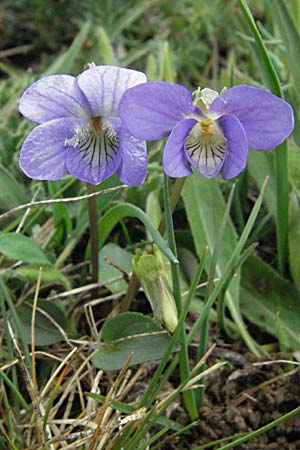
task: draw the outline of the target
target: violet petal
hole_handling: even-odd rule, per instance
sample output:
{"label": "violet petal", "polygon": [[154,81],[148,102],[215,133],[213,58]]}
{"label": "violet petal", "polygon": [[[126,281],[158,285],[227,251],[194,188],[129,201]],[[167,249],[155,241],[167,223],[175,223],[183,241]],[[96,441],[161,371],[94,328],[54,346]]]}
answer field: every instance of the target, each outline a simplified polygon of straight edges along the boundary
{"label": "violet petal", "polygon": [[157,140],[168,135],[175,125],[180,121],[184,119],[189,112],[191,107],[192,95],[190,91],[183,86],[166,82],[148,82],[134,87],[128,90],[123,96],[120,102],[119,109],[119,115],[126,127],[132,135],[139,139],[152,140]]}
{"label": "violet petal", "polygon": [[248,148],[247,137],[242,125],[238,119],[233,115],[223,115],[218,121],[218,123],[222,129],[226,139],[227,154],[221,172],[223,178],[228,179],[236,177],[239,173],[243,171],[246,166],[248,154]]}
{"label": "violet petal", "polygon": [[163,156],[163,166],[165,171],[168,176],[173,177],[184,177],[190,175],[192,172],[191,168],[186,156],[184,147],[185,145],[185,139],[192,127],[196,124],[196,120],[192,119],[185,119],[177,124],[173,129],[168,139],[164,149]]}
{"label": "violet petal", "polygon": [[43,180],[59,180],[67,171],[65,163],[66,153],[65,140],[69,138],[73,135],[73,130],[79,121],[75,119],[65,119],[61,118],[50,121],[35,127],[28,135],[22,146],[20,156],[20,166],[27,176],[34,179]]}
{"label": "violet petal", "polygon": [[80,88],[84,93],[88,100],[94,116],[103,116],[105,117],[118,115],[118,106],[123,93],[128,89],[140,83],[146,82],[146,75],[141,72],[124,68],[102,65],[86,70],[78,76],[78,84]]}
{"label": "violet petal", "polygon": [[[72,175],[81,180],[93,184],[98,184],[113,174],[119,166],[121,161],[121,153],[119,147],[119,138],[116,127],[115,122],[120,120],[112,116],[112,118],[107,118],[106,123],[108,130],[98,134],[92,134],[83,142],[81,144],[75,145],[70,141],[65,144],[68,144],[68,149],[66,157],[66,163],[67,169]],[[116,138],[112,138],[112,130],[115,137]]]}
{"label": "violet petal", "polygon": [[87,118],[91,116],[91,112],[87,100],[78,87],[75,77],[68,75],[51,75],[38,80],[30,85],[23,94],[19,102],[19,109],[22,115],[35,122],[41,123],[59,118]]}
{"label": "violet petal", "polygon": [[240,85],[227,90],[224,94],[224,99],[227,103],[227,113],[236,115],[245,129],[249,146],[257,150],[268,150],[273,148],[283,142],[292,131],[294,124],[293,111],[290,105],[285,101],[266,90],[245,85]]}
{"label": "violet petal", "polygon": [[125,184],[138,186],[143,182],[146,176],[148,160],[146,142],[135,138],[128,133],[128,131],[123,128],[119,131],[119,143],[121,155],[121,162],[119,167],[117,171],[119,178]]}

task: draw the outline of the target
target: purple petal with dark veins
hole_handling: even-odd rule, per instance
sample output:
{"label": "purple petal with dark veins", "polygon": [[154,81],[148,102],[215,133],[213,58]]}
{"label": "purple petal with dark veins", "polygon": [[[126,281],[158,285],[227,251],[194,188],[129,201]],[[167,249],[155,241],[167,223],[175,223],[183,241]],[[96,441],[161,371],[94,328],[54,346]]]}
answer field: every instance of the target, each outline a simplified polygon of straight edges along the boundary
{"label": "purple petal with dark veins", "polygon": [[166,82],[148,82],[134,87],[128,90],[123,96],[120,102],[119,109],[119,114],[125,126],[133,136],[139,139],[152,140],[157,140],[168,135],[177,123],[185,118],[190,112],[196,109],[191,105],[192,97],[191,92],[183,86]]}
{"label": "purple petal with dark veins", "polygon": [[121,163],[117,171],[119,178],[123,183],[136,186],[141,184],[144,180],[146,176],[148,161],[147,150],[145,141],[139,140],[130,135],[126,129],[122,128],[119,132],[119,149],[121,153]]}
{"label": "purple petal with dark veins", "polygon": [[68,75],[50,75],[34,82],[23,94],[19,102],[19,109],[22,115],[33,121],[40,123],[46,122],[58,118],[90,118],[91,112],[87,100],[80,90],[75,77]]}
{"label": "purple petal with dark veins", "polygon": [[96,137],[92,136],[87,140],[85,145],[75,147],[70,144],[66,157],[66,163],[67,169],[72,175],[81,180],[93,184],[98,184],[113,174],[118,168],[121,162],[121,152],[119,146],[120,139],[117,133],[117,127],[114,122],[120,122],[118,118],[113,117],[107,118],[106,123],[110,123],[110,128],[116,131],[116,140],[112,139],[110,133],[103,132]]}
{"label": "purple petal with dark veins", "polygon": [[192,172],[189,162],[186,155],[184,145],[185,147],[185,139],[192,127],[196,124],[196,120],[192,119],[185,119],[177,124],[173,129],[167,141],[163,154],[163,166],[165,171],[168,176],[177,178],[182,177],[189,176]]}
{"label": "purple petal with dark veins", "polygon": [[294,124],[293,111],[290,105],[285,101],[266,90],[245,85],[241,85],[228,89],[224,94],[224,99],[227,103],[226,109],[228,114],[233,114],[237,116],[245,130],[248,141],[248,145],[256,150],[268,150],[273,148],[283,142],[289,135],[292,132]]}
{"label": "purple petal with dark veins", "polygon": [[66,119],[62,118],[49,121],[34,128],[27,137],[22,146],[20,156],[20,166],[27,176],[34,179],[43,180],[58,180],[65,174],[67,170],[65,162],[67,150],[65,146],[65,140],[73,137],[73,131],[77,125],[82,121],[75,119]]}
{"label": "purple petal with dark veins", "polygon": [[247,137],[243,127],[239,120],[233,115],[224,115],[217,121],[224,134],[226,138],[227,155],[226,156],[225,161],[221,170],[222,177],[226,179],[230,179],[236,177],[239,173],[243,171],[246,166],[248,155],[248,148]]}
{"label": "purple petal with dark veins", "polygon": [[129,69],[112,66],[107,66],[99,66],[86,70],[78,76],[78,84],[80,88],[84,93],[88,100],[94,116],[102,116],[106,117],[111,116],[117,116],[119,103],[122,96],[126,90],[138,84],[146,82],[146,75],[141,72]]}

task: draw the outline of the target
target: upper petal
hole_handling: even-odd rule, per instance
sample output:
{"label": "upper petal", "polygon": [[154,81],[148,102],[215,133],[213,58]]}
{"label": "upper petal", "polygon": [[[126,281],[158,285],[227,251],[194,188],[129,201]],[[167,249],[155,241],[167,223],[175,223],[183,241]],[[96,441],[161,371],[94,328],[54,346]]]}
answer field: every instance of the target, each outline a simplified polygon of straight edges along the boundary
{"label": "upper petal", "polygon": [[132,135],[139,139],[152,140],[160,139],[168,135],[174,126],[180,121],[189,113],[191,108],[192,95],[190,91],[183,86],[166,82],[148,82],[134,87],[128,90],[123,96],[120,102],[119,109],[119,114],[125,125]]}
{"label": "upper petal", "polygon": [[177,124],[173,129],[167,141],[163,154],[163,164],[164,170],[168,176],[176,178],[184,177],[190,175],[192,172],[189,162],[186,156],[184,147],[185,145],[185,139],[192,127],[196,124],[196,120],[192,119],[185,119]]}
{"label": "upper petal", "polygon": [[136,186],[141,184],[144,180],[146,176],[148,160],[146,142],[142,140],[137,139],[130,135],[126,129],[122,128],[119,132],[119,146],[121,154],[121,162],[119,167],[117,171],[119,178],[123,183]]}
{"label": "upper petal", "polygon": [[82,133],[80,138],[77,143],[73,138],[65,143],[68,144],[66,156],[66,166],[68,171],[77,178],[83,181],[93,184],[98,184],[113,174],[119,166],[121,161],[121,154],[119,146],[120,139],[118,135],[118,129],[120,120],[113,117],[106,120],[102,133],[90,134],[91,129],[86,133]]}
{"label": "upper petal", "polygon": [[218,122],[226,138],[226,155],[224,163],[221,172],[223,178],[228,179],[236,177],[239,173],[243,171],[246,166],[248,154],[248,148],[247,137],[242,125],[238,119],[233,115],[225,115],[219,119]]}
{"label": "upper petal", "polygon": [[79,121],[75,119],[62,119],[53,120],[40,125],[34,128],[27,137],[22,146],[20,156],[20,166],[27,176],[34,179],[43,180],[59,180],[66,172],[66,163],[65,165],[66,153],[65,140],[69,138],[73,135],[73,131]]}
{"label": "upper petal", "polygon": [[244,127],[247,137],[249,146],[257,150],[268,150],[273,148],[283,142],[292,131],[294,124],[293,110],[288,103],[264,89],[251,87],[246,85],[240,85],[227,90],[224,94],[224,99],[227,103],[226,109],[227,113],[236,115]]}
{"label": "upper petal", "polygon": [[90,116],[91,112],[87,100],[80,90],[75,77],[68,75],[51,75],[35,81],[32,85],[31,84],[23,94],[19,102],[19,109],[22,114],[29,119],[36,122],[41,123],[55,119],[72,117],[77,118],[85,118]]}
{"label": "upper petal", "polygon": [[146,75],[141,72],[129,69],[112,66],[108,66],[102,65],[86,70],[78,76],[78,83],[80,88],[84,93],[88,100],[94,116],[118,116],[118,106],[123,93],[129,88],[146,81]]}

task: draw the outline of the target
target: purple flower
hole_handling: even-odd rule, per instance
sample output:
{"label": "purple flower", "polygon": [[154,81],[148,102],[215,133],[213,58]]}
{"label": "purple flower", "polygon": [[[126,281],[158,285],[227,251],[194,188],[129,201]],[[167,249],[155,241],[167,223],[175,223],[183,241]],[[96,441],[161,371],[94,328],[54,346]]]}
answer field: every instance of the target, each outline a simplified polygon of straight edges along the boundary
{"label": "purple flower", "polygon": [[238,175],[246,166],[249,146],[256,150],[269,150],[281,143],[292,131],[294,122],[292,109],[288,103],[263,89],[242,85],[225,90],[220,94],[210,89],[198,89],[194,94],[194,100],[191,92],[181,85],[164,82],[148,82],[129,89],[122,98],[119,107],[119,114],[129,132],[136,138],[150,140],[156,140],[170,135],[164,148],[163,161],[164,170],[170,177],[183,177],[192,173],[191,166],[202,175],[206,177],[216,176],[220,172],[223,178],[229,179]]}
{"label": "purple flower", "polygon": [[20,100],[19,107],[20,112],[29,119],[39,124],[30,133],[22,145],[20,157],[20,165],[23,171],[31,178],[42,180],[58,180],[67,172],[84,181],[94,184],[99,183],[117,171],[119,177],[122,182],[131,185],[139,185],[145,177],[147,166],[147,155],[145,142],[134,137],[125,129],[118,115],[118,107],[121,96],[129,88],[146,81],[146,76],[142,72],[111,66],[93,66],[76,77],[68,75],[51,75],[34,82],[24,93]]}

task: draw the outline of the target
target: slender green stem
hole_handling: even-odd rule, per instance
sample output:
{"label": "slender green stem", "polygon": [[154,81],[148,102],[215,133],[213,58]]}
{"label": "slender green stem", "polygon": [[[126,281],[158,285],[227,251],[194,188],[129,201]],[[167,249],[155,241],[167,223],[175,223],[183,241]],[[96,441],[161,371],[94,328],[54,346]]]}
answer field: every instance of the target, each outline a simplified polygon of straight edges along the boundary
{"label": "slender green stem", "polygon": [[32,375],[32,368],[30,355],[26,341],[23,332],[23,328],[22,328],[20,319],[18,315],[14,304],[4,283],[0,276],[0,296],[2,291],[2,293],[5,300],[7,304],[12,317],[15,328],[18,334],[18,337],[22,345],[22,349],[24,353],[25,361],[28,372]]}
{"label": "slender green stem", "polygon": [[[228,220],[230,210],[234,194],[234,186],[233,184],[227,203],[224,215],[217,235],[215,240],[214,247],[209,270],[204,304],[206,304],[212,291],[214,283],[215,274],[219,256],[219,251],[221,247],[226,225]],[[200,332],[200,338],[197,355],[197,362],[204,356],[207,351],[208,334],[209,330],[209,324],[210,312],[209,309],[203,322]],[[205,387],[201,387],[195,391],[195,396],[198,408],[202,406],[204,395],[204,391]],[[205,369],[205,364],[203,364],[202,371],[206,370]]]}
{"label": "slender green stem", "polygon": [[[283,273],[286,261],[287,253],[288,213],[289,178],[288,173],[288,160],[287,143],[285,142],[276,148],[275,153],[276,191],[276,208],[277,206],[276,219],[277,247],[278,253],[278,264],[280,272]],[[256,47],[256,52],[260,62],[262,72],[267,83],[272,92],[279,97],[283,97],[283,95],[279,79],[268,52],[265,46],[262,38],[256,25],[246,0],[237,0],[240,6],[255,39]]]}
{"label": "slender green stem", "polygon": [[[172,213],[170,205],[169,188],[168,179],[166,175],[164,175],[164,202],[165,208],[166,230],[170,248],[177,258],[177,253],[174,230],[173,226]],[[189,367],[188,350],[187,352],[186,337],[184,327],[182,327],[179,337],[180,349],[179,353],[180,369],[181,383],[188,379],[190,370]],[[181,312],[182,306],[181,295],[179,269],[178,264],[171,263],[171,271],[173,287],[173,293],[179,315]],[[184,402],[191,419],[195,420],[198,416],[195,400],[194,393],[193,391],[184,391],[183,396]]]}
{"label": "slender green stem", "polygon": [[[8,321],[6,307],[5,303],[4,296],[0,294],[0,309],[2,316],[3,320],[3,324],[6,338],[6,341],[8,356],[11,361],[14,360],[14,354],[13,347],[10,336],[8,326]],[[14,392],[15,396],[14,402],[16,407],[16,415],[19,420],[20,418],[20,412],[19,401],[18,396],[16,391],[18,391],[18,380],[17,369],[15,365],[11,368],[12,374],[12,383],[15,388],[16,389],[12,389],[12,392]],[[1,379],[2,372],[0,372],[0,377]]]}
{"label": "slender green stem", "polygon": [[[99,246],[98,234],[97,213],[97,206],[95,197],[89,197],[88,200],[89,224],[90,231],[91,247],[91,261],[92,283],[98,283],[99,275],[99,262],[98,258]],[[95,188],[94,185],[87,183],[87,193],[90,194],[95,192]]]}

